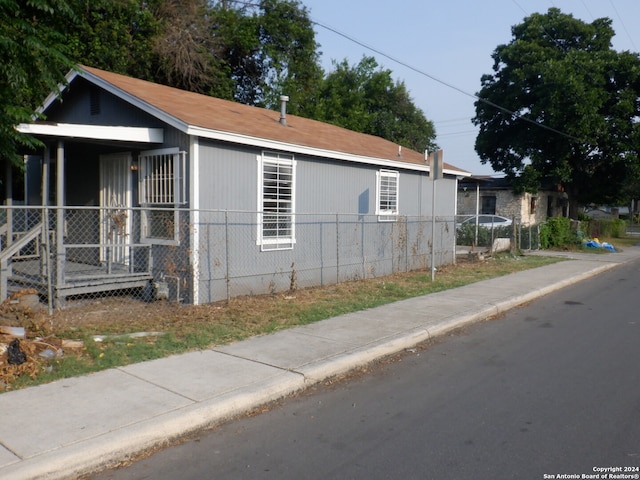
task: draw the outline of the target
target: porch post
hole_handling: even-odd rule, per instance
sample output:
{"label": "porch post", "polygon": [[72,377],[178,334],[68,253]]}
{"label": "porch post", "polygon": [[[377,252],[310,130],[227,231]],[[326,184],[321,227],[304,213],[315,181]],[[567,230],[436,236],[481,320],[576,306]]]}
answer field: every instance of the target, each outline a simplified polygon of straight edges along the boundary
{"label": "porch post", "polygon": [[[10,160],[6,159],[5,180],[6,184],[5,189],[5,197],[7,209],[6,210],[6,214],[7,234],[6,245],[2,245],[0,240],[0,251],[4,248],[8,247],[12,244],[13,234],[13,212],[11,207],[12,205],[12,170]],[[8,259],[2,259],[0,256],[0,302],[5,300],[8,296],[8,278],[10,275],[10,270]]]}
{"label": "porch post", "polygon": [[[56,286],[59,288],[63,286],[65,281],[64,274],[65,259],[64,234],[64,189],[65,185],[64,178],[64,158],[65,154],[64,141],[58,141],[56,162],[57,172],[56,178],[57,182],[56,189]],[[61,300],[56,293],[56,304]]]}
{"label": "porch post", "polygon": [[53,283],[51,263],[51,245],[48,201],[49,203],[49,189],[51,154],[50,147],[46,143],[43,155],[41,187],[42,218],[43,232],[43,236],[41,246],[41,275],[46,277],[47,281],[47,299],[49,314],[53,313],[54,300],[53,297]]}
{"label": "porch post", "polygon": [[50,174],[51,152],[49,146],[45,145],[43,160],[42,165],[41,190],[41,203],[44,207],[48,205],[49,197],[49,180]]}

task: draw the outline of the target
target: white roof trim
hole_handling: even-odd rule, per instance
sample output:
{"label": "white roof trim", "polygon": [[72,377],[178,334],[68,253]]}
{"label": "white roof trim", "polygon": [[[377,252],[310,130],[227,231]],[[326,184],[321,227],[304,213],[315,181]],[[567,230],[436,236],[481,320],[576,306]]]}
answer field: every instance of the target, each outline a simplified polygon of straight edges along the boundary
{"label": "white roof trim", "polygon": [[46,135],[59,137],[125,141],[148,143],[162,143],[164,139],[164,131],[160,128],[130,127],[118,126],[102,126],[78,124],[66,124],[62,123],[50,124],[39,123],[29,124],[23,124],[18,125],[17,130],[22,133],[34,135]]}
{"label": "white roof trim", "polygon": [[43,113],[59,96],[66,88],[69,83],[78,75],[78,71],[74,69],[67,73],[65,77],[66,84],[58,84],[58,91],[51,92],[46,98],[43,103],[36,111],[37,114],[34,120],[36,120],[38,115]]}
{"label": "white roof trim", "polygon": [[[371,165],[404,169],[409,170],[429,172],[429,168],[428,164],[423,165],[387,159],[362,156],[332,150],[328,150],[255,137],[229,132],[217,131],[195,126],[189,126],[185,133],[202,138],[252,146],[260,148],[277,150],[335,160],[340,160]],[[445,169],[443,173],[457,175],[470,176],[471,173],[465,174],[457,170]]]}

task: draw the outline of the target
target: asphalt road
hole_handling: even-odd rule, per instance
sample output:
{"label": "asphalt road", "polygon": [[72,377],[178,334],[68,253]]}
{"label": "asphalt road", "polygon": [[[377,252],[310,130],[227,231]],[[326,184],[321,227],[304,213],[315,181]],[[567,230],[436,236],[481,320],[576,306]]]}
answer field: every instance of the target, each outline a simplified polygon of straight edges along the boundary
{"label": "asphalt road", "polygon": [[285,400],[261,414],[235,421],[183,444],[163,450],[124,469],[109,471],[91,478],[98,479],[434,479],[457,479],[640,478],[640,263],[629,264],[553,294],[502,317],[476,325],[378,365],[341,383],[319,386],[297,398]]}

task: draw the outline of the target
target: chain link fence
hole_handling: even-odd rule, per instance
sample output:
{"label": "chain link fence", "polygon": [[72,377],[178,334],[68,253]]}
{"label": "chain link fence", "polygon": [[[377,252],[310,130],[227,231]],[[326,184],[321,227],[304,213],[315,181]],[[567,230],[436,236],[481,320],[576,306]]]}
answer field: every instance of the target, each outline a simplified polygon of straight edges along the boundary
{"label": "chain link fence", "polygon": [[35,294],[53,310],[75,299],[87,299],[119,295],[134,296],[144,301],[162,299],[189,304],[203,304],[244,295],[255,295],[291,291],[301,288],[327,285],[434,267],[455,262],[456,223],[454,217],[421,217],[401,216],[381,218],[375,215],[340,214],[304,214],[269,216],[261,212],[172,209],[69,207],[2,207],[0,213],[0,301],[27,292]]}
{"label": "chain link fence", "polygon": [[[472,215],[457,215],[456,220],[456,243],[459,247],[476,248],[485,250],[491,253],[505,249],[514,252],[536,250],[540,249],[540,225],[523,225],[518,218],[510,219],[505,217],[491,218],[497,216],[487,215],[481,215],[477,217]],[[508,242],[502,241],[508,238]]]}

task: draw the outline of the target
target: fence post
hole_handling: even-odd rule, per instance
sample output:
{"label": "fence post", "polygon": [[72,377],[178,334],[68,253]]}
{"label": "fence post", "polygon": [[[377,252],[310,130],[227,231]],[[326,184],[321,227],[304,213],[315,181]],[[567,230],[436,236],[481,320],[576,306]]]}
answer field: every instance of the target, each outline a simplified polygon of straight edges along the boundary
{"label": "fence post", "polygon": [[336,213],[336,223],[335,221],[336,229],[336,283],[340,283],[340,262],[339,247],[340,243],[339,234],[339,215],[340,214]]}
{"label": "fence post", "polygon": [[46,271],[47,283],[47,298],[49,315],[52,315],[54,310],[52,277],[51,264],[51,243],[49,229],[49,209],[45,206],[43,210],[43,214],[42,223],[43,227],[44,252],[41,251],[41,271]]}
{"label": "fence post", "polygon": [[408,216],[405,216],[405,272],[409,272],[409,251],[408,246],[409,242],[408,223]]}
{"label": "fence post", "polygon": [[226,269],[226,292],[227,302],[231,301],[230,300],[230,267],[229,250],[230,252],[229,244],[230,240],[229,239],[229,223],[228,214],[229,214],[228,210],[225,210],[225,247]]}

